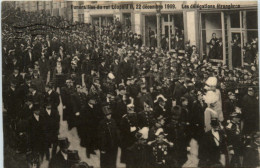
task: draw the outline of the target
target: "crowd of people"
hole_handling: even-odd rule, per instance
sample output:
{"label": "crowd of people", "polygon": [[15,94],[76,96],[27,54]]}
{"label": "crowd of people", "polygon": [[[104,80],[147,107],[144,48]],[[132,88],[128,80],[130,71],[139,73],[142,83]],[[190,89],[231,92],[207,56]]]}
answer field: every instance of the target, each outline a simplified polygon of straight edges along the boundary
{"label": "crowd of people", "polygon": [[[199,162],[197,166],[203,167],[220,166],[255,167],[258,163],[258,153],[256,149],[259,144],[257,131],[259,131],[258,82],[258,65],[253,63],[246,66],[230,69],[226,66],[219,63],[215,65],[206,59],[200,59],[195,46],[185,43],[184,54],[177,49],[173,52],[143,45],[141,36],[123,28],[119,21],[109,26],[93,26],[89,24],[74,24],[70,26],[59,25],[55,22],[46,22],[48,17],[44,14],[31,13],[15,10],[15,18],[7,18],[3,21],[2,48],[4,126],[5,143],[13,147],[17,153],[26,153],[28,157],[28,163],[38,166],[44,156],[50,161],[49,168],[67,168],[83,166],[88,167],[87,163],[81,163],[78,155],[78,151],[68,150],[70,143],[67,138],[59,136],[60,120],[67,121],[70,130],[76,126],[80,141],[80,145],[86,149],[86,156],[91,159],[98,149],[100,153],[100,167],[116,167],[118,148],[122,148],[120,161],[128,167],[180,167],[186,163],[191,139],[196,140],[199,146],[198,155]],[[38,23],[39,20],[52,26],[51,30],[36,34],[24,27],[28,24]],[[58,106],[62,106],[63,116],[59,115]],[[57,18],[61,22],[68,23],[61,18]],[[15,27],[11,22],[16,21]]]}

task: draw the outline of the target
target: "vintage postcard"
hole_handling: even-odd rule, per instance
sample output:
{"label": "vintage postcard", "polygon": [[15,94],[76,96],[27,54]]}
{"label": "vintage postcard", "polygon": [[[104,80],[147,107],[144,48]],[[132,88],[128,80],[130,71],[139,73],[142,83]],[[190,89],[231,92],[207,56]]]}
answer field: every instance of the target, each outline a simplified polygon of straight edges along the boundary
{"label": "vintage postcard", "polygon": [[2,83],[2,101],[4,168],[125,168],[213,167],[260,167],[259,98],[258,1],[93,1],[69,1],[59,0],[21,1],[3,1],[1,5]]}

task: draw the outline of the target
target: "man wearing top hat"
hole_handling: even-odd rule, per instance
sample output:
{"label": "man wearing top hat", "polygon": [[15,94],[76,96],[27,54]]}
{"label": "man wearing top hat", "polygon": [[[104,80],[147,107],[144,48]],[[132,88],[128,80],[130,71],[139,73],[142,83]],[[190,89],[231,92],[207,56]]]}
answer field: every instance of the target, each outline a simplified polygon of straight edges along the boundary
{"label": "man wearing top hat", "polygon": [[41,157],[42,160],[46,151],[46,146],[45,137],[44,119],[42,115],[40,113],[41,107],[40,109],[40,104],[37,102],[35,102],[33,106],[33,115],[28,121],[28,134],[29,138],[28,147],[28,151],[32,152],[33,153],[39,153]]}
{"label": "man wearing top hat", "polygon": [[200,158],[199,166],[202,167],[212,167],[212,166],[216,167],[221,167],[225,166],[225,158],[224,154],[228,153],[227,152],[227,143],[226,136],[220,128],[219,120],[216,118],[212,118],[211,121],[211,129],[203,136],[203,140],[201,144],[200,143],[199,154],[199,160]]}
{"label": "man wearing top hat", "polygon": [[167,133],[166,139],[174,143],[173,150],[174,151],[173,156],[176,161],[177,165],[176,166],[180,167],[184,164],[187,159],[187,151],[186,149],[187,145],[186,140],[186,136],[185,127],[186,125],[181,122],[181,107],[177,105],[172,107],[169,117],[166,121],[165,126],[165,133]]}
{"label": "man wearing top hat", "polygon": [[96,150],[98,146],[97,134],[99,122],[103,119],[104,115],[101,110],[101,108],[97,102],[94,97],[89,97],[88,102],[86,105],[85,114],[84,113],[81,117],[85,118],[86,122],[85,128],[83,128],[84,133],[85,131],[85,136],[82,140],[87,139],[85,140],[87,151],[87,157],[90,157],[90,154],[96,154],[94,150]]}
{"label": "man wearing top hat", "polygon": [[33,102],[39,102],[40,104],[41,106],[43,102],[42,96],[43,98],[43,96],[40,91],[39,92],[36,86],[32,84],[31,86],[30,84],[29,90],[29,94],[27,96],[33,100]]}
{"label": "man wearing top hat", "polygon": [[115,99],[115,102],[116,106],[114,111],[113,112],[112,116],[115,121],[116,121],[118,127],[119,125],[120,127],[120,123],[123,115],[127,114],[127,102],[125,101],[126,93],[126,89],[123,85],[119,86],[118,90],[118,94]]}
{"label": "man wearing top hat", "polygon": [[82,92],[82,86],[80,85],[76,85],[76,92],[73,93],[71,97],[72,109],[72,114],[71,119],[74,121],[73,126],[76,126],[77,128],[78,134],[81,140],[81,144],[82,146],[85,142],[84,143],[85,137],[84,139],[85,135],[86,115],[86,108],[87,98],[85,94],[83,93]]}
{"label": "man wearing top hat", "polygon": [[21,105],[21,102],[18,95],[19,93],[16,86],[16,81],[10,81],[9,87],[8,87],[7,91],[4,91],[3,94],[4,107],[7,111],[8,122],[14,121],[17,117],[17,114]]}
{"label": "man wearing top hat", "polygon": [[49,102],[51,103],[53,108],[58,108],[58,106],[60,103],[60,101],[58,93],[55,91],[54,91],[53,87],[54,87],[52,83],[48,83],[45,87],[45,91],[43,96],[44,98],[43,97],[44,104],[48,104],[46,103]]}
{"label": "man wearing top hat", "polygon": [[70,78],[66,80],[66,86],[62,87],[61,90],[61,97],[63,108],[63,119],[64,121],[68,121],[68,124],[70,130],[73,127],[72,122],[72,118],[70,117],[73,117],[72,104],[72,100],[71,98],[74,93],[73,81]]}
{"label": "man wearing top hat", "polygon": [[131,75],[131,71],[132,73],[131,69],[132,69],[129,61],[129,57],[127,56],[125,56],[123,60],[120,64],[119,67],[120,71],[119,71],[121,79],[123,79],[125,83],[127,81],[127,77],[130,77]]}
{"label": "man wearing top hat", "polygon": [[[49,101],[44,107],[42,111],[43,120],[44,128],[44,132],[46,139],[45,141],[47,150],[46,153],[46,157],[49,161],[50,157],[56,154],[58,136],[59,132],[60,122],[60,117],[58,111],[55,107],[53,108],[51,103]],[[51,149],[51,153],[50,151]]]}
{"label": "man wearing top hat", "polygon": [[111,117],[111,113],[112,113],[109,105],[107,104],[103,104],[102,110],[105,116],[105,118],[99,122],[98,131],[98,138],[100,153],[100,167],[103,168],[103,167],[116,168],[116,163],[118,148],[120,136],[119,138],[119,130],[114,119],[112,118]]}
{"label": "man wearing top hat", "polygon": [[70,141],[69,143],[68,138],[59,138],[58,141],[58,145],[59,143],[60,150],[57,154],[53,156],[49,164],[49,168],[70,168],[68,162],[68,149],[70,145]]}
{"label": "man wearing top hat", "polygon": [[35,55],[33,55],[32,50],[32,49],[29,45],[26,49],[25,59],[24,57],[23,60],[23,65],[26,70],[28,67],[33,67],[33,65],[36,60]]}

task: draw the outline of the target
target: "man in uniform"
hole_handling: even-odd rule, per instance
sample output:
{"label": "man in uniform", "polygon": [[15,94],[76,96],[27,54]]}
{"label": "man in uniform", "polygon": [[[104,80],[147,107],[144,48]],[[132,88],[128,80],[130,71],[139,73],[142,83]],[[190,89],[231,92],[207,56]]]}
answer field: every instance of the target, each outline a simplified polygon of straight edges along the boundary
{"label": "man in uniform", "polygon": [[153,110],[149,104],[145,102],[144,103],[144,110],[138,113],[138,122],[139,122],[138,124],[140,128],[146,127],[150,127],[149,128],[153,126],[155,124],[155,120],[153,112]]}
{"label": "man in uniform", "polygon": [[181,122],[181,107],[177,105],[178,106],[174,106],[171,110],[171,114],[169,119],[168,117],[167,123],[165,125],[165,132],[167,133],[167,137],[166,137],[169,141],[174,143],[175,144],[173,148],[173,159],[176,161],[177,167],[181,167],[185,162],[187,159],[187,151],[186,149],[187,145],[186,140],[186,136],[185,127],[186,125]]}
{"label": "man in uniform", "polygon": [[150,159],[149,154],[150,156],[149,149],[147,143],[148,134],[149,128],[145,127],[143,128],[137,132],[135,136],[137,141],[131,146],[127,149],[130,154],[129,161],[130,159],[129,164],[128,166],[131,168],[144,168],[149,167],[149,161],[150,163],[149,157]]}
{"label": "man in uniform", "polygon": [[162,128],[161,128],[157,130],[155,134],[156,136],[156,140],[148,142],[148,145],[150,145],[152,149],[152,158],[151,163],[152,167],[164,168],[165,167],[171,166],[175,167],[176,166],[173,159],[172,160],[172,155],[170,151],[170,148],[173,147],[173,143],[168,141],[169,140],[165,139],[166,134],[164,132]]}
{"label": "man in uniform", "polygon": [[137,114],[134,111],[134,107],[133,100],[131,97],[131,103],[127,105],[127,114],[126,114],[122,117],[120,126],[121,130],[121,134],[122,138],[121,147],[122,151],[121,156],[121,161],[122,163],[126,163],[128,166],[128,155],[127,148],[134,144],[136,140],[135,135],[135,134],[138,130]]}

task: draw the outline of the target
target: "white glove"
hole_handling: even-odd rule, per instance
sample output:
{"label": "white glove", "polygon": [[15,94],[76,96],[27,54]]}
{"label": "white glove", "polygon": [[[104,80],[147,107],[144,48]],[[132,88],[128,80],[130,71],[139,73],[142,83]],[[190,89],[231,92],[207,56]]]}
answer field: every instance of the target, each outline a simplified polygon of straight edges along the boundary
{"label": "white glove", "polygon": [[79,116],[80,114],[80,112],[78,112],[74,115]]}
{"label": "white glove", "polygon": [[136,130],[136,127],[130,127],[130,132],[132,132]]}
{"label": "white glove", "polygon": [[63,109],[66,109],[66,106],[63,106]]}

